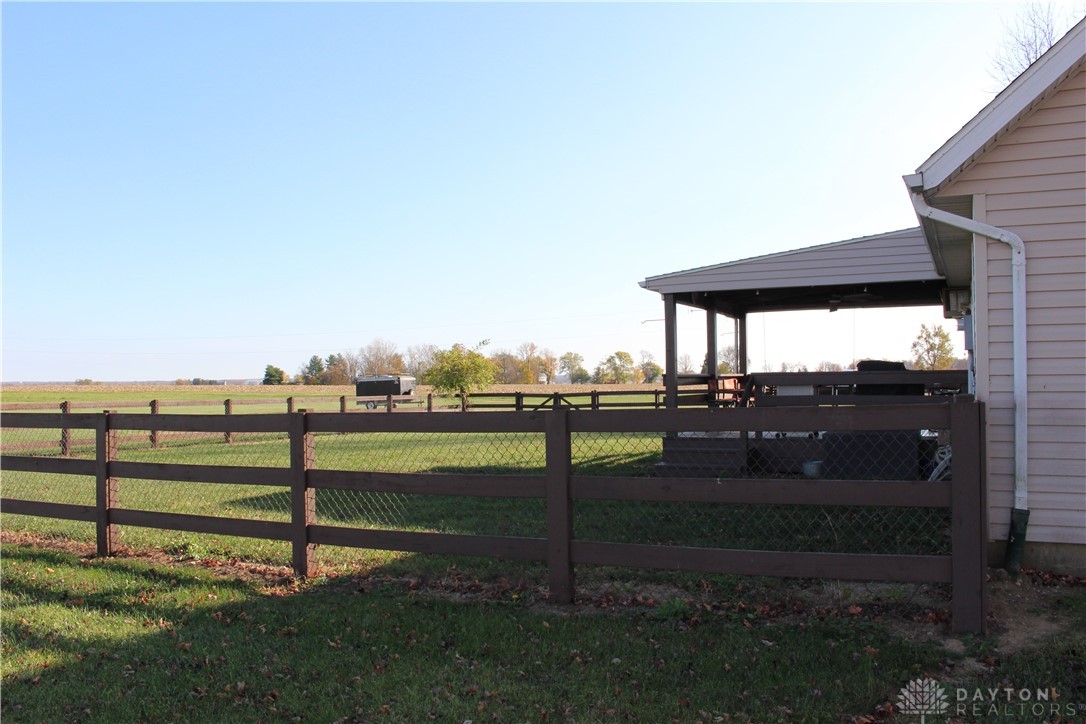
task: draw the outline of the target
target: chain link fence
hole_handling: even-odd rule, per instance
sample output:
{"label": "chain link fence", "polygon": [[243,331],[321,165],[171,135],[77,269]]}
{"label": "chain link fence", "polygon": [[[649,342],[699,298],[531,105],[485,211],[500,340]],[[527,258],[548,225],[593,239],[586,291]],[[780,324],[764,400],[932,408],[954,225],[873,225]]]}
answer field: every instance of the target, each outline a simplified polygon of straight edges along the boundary
{"label": "chain link fence", "polygon": [[[540,476],[545,474],[546,453],[544,436],[539,433],[395,433],[323,434],[315,436],[316,469],[384,473],[423,473],[483,475]],[[318,490],[316,498],[316,522],[322,524],[381,529],[474,535],[536,536],[545,535],[545,508],[542,500],[511,497],[491,498],[388,492],[364,492],[340,490]]]}
{"label": "chain link fence", "polygon": [[[287,433],[146,431],[117,429],[114,433],[117,439],[116,460],[125,462],[252,467],[289,467],[290,442]],[[212,484],[150,479],[121,479],[118,484],[119,507],[148,511],[289,522],[290,514],[290,495],[286,488],[254,485]],[[117,416],[116,426],[123,429],[123,416]]]}
{"label": "chain link fence", "polygon": [[[772,479],[925,481],[951,479],[949,431],[891,430],[861,432],[794,430],[751,432],[694,431],[572,434],[572,475],[669,478],[732,479],[748,480],[751,487]],[[641,501],[575,500],[573,538],[592,541],[756,550],[939,555],[950,551],[950,511],[944,508],[819,505],[743,505]],[[542,432],[444,433],[317,433],[314,443],[316,469],[378,473],[544,476],[546,472],[545,436]],[[543,498],[503,497],[494,498],[399,492],[368,492],[322,489],[315,491],[317,525],[465,535],[545,537],[546,507]],[[117,460],[127,462],[289,468],[290,442],[286,433],[157,432],[117,429]],[[148,511],[286,522],[291,518],[290,492],[285,487],[123,479],[118,482],[119,507]],[[4,470],[1,478],[4,498],[94,505],[94,477]],[[13,428],[1,431],[0,446],[4,454],[94,459],[94,430]],[[177,533],[122,528],[122,542],[175,540]],[[320,553],[326,561],[346,560],[357,553],[336,549]],[[273,552],[287,561],[285,546]],[[121,429],[124,415],[115,415]]]}
{"label": "chain link fence", "polygon": [[[574,475],[616,475],[670,478],[697,478],[749,480],[752,487],[771,479],[923,481],[950,478],[949,431],[903,430],[849,432],[795,431],[748,432],[694,431],[637,434],[587,433],[573,435]],[[611,542],[778,551],[939,555],[950,551],[950,512],[943,508],[806,505],[737,505],[706,503],[579,500],[575,502],[574,538]]]}

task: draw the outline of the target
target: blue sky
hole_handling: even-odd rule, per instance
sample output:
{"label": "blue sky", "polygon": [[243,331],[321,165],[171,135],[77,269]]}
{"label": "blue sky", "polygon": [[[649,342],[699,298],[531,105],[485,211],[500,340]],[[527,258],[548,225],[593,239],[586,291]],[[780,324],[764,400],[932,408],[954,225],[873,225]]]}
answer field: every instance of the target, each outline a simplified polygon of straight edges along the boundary
{"label": "blue sky", "polygon": [[[647,276],[917,225],[901,181],[1000,90],[987,72],[1016,4],[41,4],[3,3],[3,380],[260,378],[267,363],[295,372],[311,356],[354,350],[380,337],[398,345],[490,342],[489,352],[533,342],[556,353],[579,352],[590,367],[615,350],[663,352],[662,302],[637,284]],[[941,323],[939,309],[887,313],[845,312],[751,319],[753,368],[869,356],[904,360],[921,323]],[[680,353],[704,354],[703,315],[681,313]]]}

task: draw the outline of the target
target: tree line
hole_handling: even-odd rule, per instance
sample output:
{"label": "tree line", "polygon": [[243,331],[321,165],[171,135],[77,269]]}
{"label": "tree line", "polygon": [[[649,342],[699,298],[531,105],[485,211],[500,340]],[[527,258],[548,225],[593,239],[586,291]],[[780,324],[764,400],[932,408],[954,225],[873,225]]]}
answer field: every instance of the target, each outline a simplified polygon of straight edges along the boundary
{"label": "tree line", "polygon": [[[556,356],[552,351],[527,341],[513,350],[500,349],[488,355],[482,351],[490,343],[487,339],[470,348],[458,343],[447,349],[428,344],[409,346],[402,354],[395,344],[383,339],[377,339],[357,350],[331,354],[325,357],[314,355],[293,376],[273,364],[266,365],[263,381],[265,385],[299,384],[304,385],[349,385],[358,378],[385,375],[410,375],[420,384],[430,384],[440,391],[461,392],[481,389],[491,384],[551,384],[561,374],[574,384],[618,384],[659,382],[664,371],[650,352],[642,350],[637,360],[628,352],[619,350],[600,360],[590,372],[581,354],[572,351]],[[955,359],[950,337],[940,326],[923,326],[912,346],[914,369],[947,369],[961,366],[964,361]],[[733,345],[722,350],[718,356],[717,375],[734,374],[739,369],[737,349]],[[697,370],[689,353],[678,357],[678,374],[708,374],[708,356]],[[824,360],[813,370],[823,372],[842,371],[844,366]],[[782,372],[808,372],[807,365],[786,362],[779,367]]]}
{"label": "tree line", "polygon": [[597,384],[656,382],[662,378],[663,370],[649,351],[641,351],[637,362],[629,352],[619,350],[599,361],[591,371],[586,367],[584,356],[575,352],[567,352],[559,356],[531,342],[522,343],[514,350],[500,349],[488,354],[482,351],[488,344],[487,339],[470,348],[460,343],[445,350],[431,344],[410,345],[402,353],[395,344],[383,339],[377,339],[357,350],[331,354],[324,357],[314,355],[292,375],[276,365],[268,364],[264,370],[263,384],[338,385],[352,384],[356,378],[385,375],[408,375],[416,378],[417,384],[434,384],[448,376],[449,368],[476,367],[472,376],[485,380],[479,387],[488,384],[551,384],[562,374],[574,384],[593,383]]}

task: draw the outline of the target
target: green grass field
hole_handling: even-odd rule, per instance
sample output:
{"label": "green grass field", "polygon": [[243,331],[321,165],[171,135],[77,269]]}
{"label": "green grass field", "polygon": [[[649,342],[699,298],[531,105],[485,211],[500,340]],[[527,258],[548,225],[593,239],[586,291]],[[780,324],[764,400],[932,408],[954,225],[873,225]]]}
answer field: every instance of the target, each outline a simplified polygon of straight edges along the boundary
{"label": "green grass field", "polygon": [[[583,540],[728,548],[858,552],[941,553],[947,550],[945,510],[885,509],[586,501],[574,505],[574,533]],[[543,475],[546,462],[542,433],[460,434],[369,433],[316,436],[316,465],[323,469],[415,473],[449,473]],[[379,529],[463,534],[541,537],[545,535],[545,506],[540,499],[475,498],[318,490],[317,521],[322,524]],[[222,485],[122,479],[119,483],[121,508],[276,521],[289,521],[289,497],[286,489],[261,486]],[[159,447],[153,450],[146,432],[119,431],[119,460],[138,462],[288,467],[289,443],[283,435],[235,433],[233,444],[226,445],[221,436],[195,433],[159,433]],[[572,443],[575,475],[647,476],[663,455],[660,433],[576,435]],[[122,527],[121,543],[137,549],[152,547],[279,563],[289,560],[288,546],[279,542]],[[94,504],[94,479],[3,470],[0,477],[4,497],[86,505]],[[56,429],[6,429],[0,442],[6,454],[58,455],[61,447]],[[20,392],[26,401],[88,398],[103,404],[138,397],[141,390],[92,388]],[[87,539],[94,533],[89,524],[3,514],[4,526]],[[326,547],[317,556],[323,567],[341,569],[400,559],[401,554]],[[194,393],[221,400],[223,387],[153,389],[159,399],[193,399]],[[90,430],[73,430],[71,456],[88,459],[94,456],[94,440]],[[472,564],[488,573],[520,567],[542,577],[540,566],[480,559]],[[233,397],[280,398],[285,388],[250,387],[227,390]],[[168,412],[218,412],[210,407],[163,408]],[[238,406],[237,410],[268,411],[255,406]],[[626,576],[660,575],[627,571]],[[290,388],[304,393],[317,388]]]}
{"label": "green grass field", "polygon": [[[0,713],[12,721],[265,720],[283,718],[361,721],[524,719],[676,721],[843,721],[892,716],[897,691],[920,675],[979,687],[1005,681],[1085,695],[1080,658],[1086,647],[1086,599],[1081,590],[1053,599],[1057,608],[1036,613],[1074,618],[1072,629],[1037,637],[1036,647],[1002,658],[997,639],[971,639],[946,650],[933,632],[945,632],[948,602],[946,587],[797,582],[578,565],[576,607],[546,607],[544,564],[327,547],[317,550],[317,579],[301,584],[289,581],[289,545],[254,539],[121,527],[122,557],[93,558],[94,525],[4,513]],[[579,501],[574,505],[574,536],[584,539],[716,547],[921,553],[945,551],[945,520],[922,510]],[[315,461],[323,469],[537,475],[545,472],[541,433],[449,434],[318,434]],[[317,491],[317,521],[327,525],[487,535],[543,536],[546,528],[543,500]],[[288,521],[288,492],[279,488],[121,479],[122,508]],[[284,436],[237,434],[233,444],[202,434],[165,436],[154,450],[145,434],[121,434],[119,458],[128,461],[285,467],[290,446]],[[575,474],[646,476],[661,454],[661,435],[587,435],[573,438]],[[94,504],[94,478],[0,471],[4,497]],[[59,455],[57,430],[7,430],[0,441],[7,454]],[[84,441],[74,447],[75,457],[91,458],[95,450]]]}
{"label": "green grass field", "polygon": [[876,624],[847,617],[812,624],[803,616],[766,625],[752,597],[750,609],[698,604],[681,598],[609,613],[573,615],[537,606],[530,591],[510,584],[458,601],[391,583],[323,579],[298,588],[214,575],[204,568],[128,559],[84,559],[74,554],[4,546],[3,718],[12,721],[257,721],[300,716],[306,720],[464,721],[481,719],[640,720],[830,721],[842,714],[869,712],[905,681],[941,660],[934,646],[913,644]]}

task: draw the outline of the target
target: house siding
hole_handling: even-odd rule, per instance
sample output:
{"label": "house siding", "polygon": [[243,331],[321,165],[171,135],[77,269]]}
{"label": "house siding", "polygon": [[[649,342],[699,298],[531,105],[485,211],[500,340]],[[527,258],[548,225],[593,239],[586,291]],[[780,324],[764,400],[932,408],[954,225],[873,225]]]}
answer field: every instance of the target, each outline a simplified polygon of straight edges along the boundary
{"label": "house siding", "polygon": [[[1017,233],[1026,243],[1027,271],[1027,323],[1029,382],[1029,500],[1031,511],[1028,539],[1035,542],[1086,545],[1086,72],[1081,71],[1069,78],[1030,114],[939,193],[939,197],[974,196],[974,213],[979,220]],[[974,318],[976,334],[977,396],[988,404],[989,533],[994,541],[1007,537],[1014,484],[1010,250],[1006,245],[977,236],[974,241]]]}

